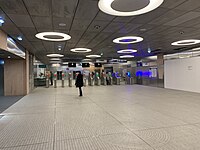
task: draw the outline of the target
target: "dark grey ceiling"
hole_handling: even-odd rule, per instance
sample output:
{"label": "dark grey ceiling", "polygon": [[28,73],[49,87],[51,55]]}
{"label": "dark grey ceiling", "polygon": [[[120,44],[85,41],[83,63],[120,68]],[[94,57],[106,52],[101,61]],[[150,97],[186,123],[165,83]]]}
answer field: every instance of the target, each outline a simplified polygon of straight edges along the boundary
{"label": "dark grey ceiling", "polygon": [[[200,39],[200,4],[199,0],[165,0],[161,6],[155,10],[146,14],[130,17],[116,17],[105,14],[98,9],[98,0],[0,0],[0,16],[4,16],[6,23],[0,28],[16,40],[17,35],[22,35],[25,39],[20,43],[28,50],[36,55],[41,61],[48,62],[47,53],[61,53],[65,55],[65,59],[85,58],[85,54],[78,54],[70,52],[70,48],[81,47],[91,48],[93,51],[89,54],[97,54],[104,53],[103,58],[118,58],[119,56],[116,51],[125,48],[137,48],[136,58],[140,58],[148,55],[147,50],[149,46],[155,53],[172,53],[190,48],[178,49],[181,47],[171,46],[171,43],[178,40],[188,39]],[[58,31],[72,35],[72,39],[66,42],[48,42],[39,40],[35,38],[35,34],[42,31]],[[116,37],[134,35],[143,37],[144,41],[138,44],[124,45],[113,44],[112,41]],[[58,45],[62,45],[63,49],[62,51],[58,51]],[[67,26],[59,26],[60,23],[65,23]],[[146,31],[141,31],[141,29],[146,29]]]}

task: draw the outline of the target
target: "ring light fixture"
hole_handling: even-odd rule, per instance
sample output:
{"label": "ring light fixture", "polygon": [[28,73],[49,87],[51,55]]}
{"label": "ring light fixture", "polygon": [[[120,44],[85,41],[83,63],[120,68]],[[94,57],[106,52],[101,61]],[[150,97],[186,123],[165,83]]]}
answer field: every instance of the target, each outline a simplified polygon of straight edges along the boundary
{"label": "ring light fixture", "polygon": [[124,56],[120,56],[120,58],[134,58],[134,56],[132,55],[122,55]]}
{"label": "ring light fixture", "polygon": [[[164,1],[165,0],[149,0],[148,4],[141,8],[142,9],[131,11],[122,11],[116,10],[111,6],[117,1],[115,0],[100,0],[98,4],[99,7],[101,11],[103,11],[105,13],[116,16],[131,16],[143,14],[151,11],[155,9],[161,5]],[[123,3],[124,0],[119,0]],[[129,5],[128,3],[127,5]]]}
{"label": "ring light fixture", "polygon": [[92,61],[92,59],[83,59],[82,62],[87,62]]}
{"label": "ring light fixture", "polygon": [[52,58],[49,60],[54,61],[60,61],[62,59],[58,58]]}
{"label": "ring light fixture", "polygon": [[190,39],[188,40],[183,40],[175,42],[174,42],[170,45],[179,46],[183,46],[192,45],[200,43],[200,40],[194,39]]}
{"label": "ring light fixture", "polygon": [[125,50],[120,50],[116,52],[119,53],[127,53],[128,54],[137,52],[137,50],[131,49],[123,49]]}
{"label": "ring light fixture", "polygon": [[100,55],[88,55],[85,57],[90,58],[100,58],[102,56]]}
{"label": "ring light fixture", "polygon": [[71,49],[70,51],[78,53],[84,53],[91,52],[93,50],[86,48],[73,48],[75,49]]}
{"label": "ring light fixture", "polygon": [[[70,37],[68,34],[57,32],[42,32],[35,35],[38,39],[49,41],[56,41],[54,42],[61,41],[66,41],[70,39],[71,39],[71,35]],[[54,38],[51,38],[52,37]],[[56,37],[58,38],[55,38]]]}
{"label": "ring light fixture", "polygon": [[64,57],[64,55],[60,54],[48,54],[47,57]]}
{"label": "ring light fixture", "polygon": [[143,41],[143,38],[142,37],[132,36],[126,36],[124,37],[120,37],[113,40],[114,43],[121,44],[132,44],[137,43]]}

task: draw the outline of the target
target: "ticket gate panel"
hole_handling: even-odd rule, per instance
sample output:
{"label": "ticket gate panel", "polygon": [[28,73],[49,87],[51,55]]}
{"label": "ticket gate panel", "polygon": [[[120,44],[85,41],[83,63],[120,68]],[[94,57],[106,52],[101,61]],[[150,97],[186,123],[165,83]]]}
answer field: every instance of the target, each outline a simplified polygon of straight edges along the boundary
{"label": "ticket gate panel", "polygon": [[64,89],[64,79],[62,79],[62,86]]}
{"label": "ticket gate panel", "polygon": [[57,88],[57,80],[55,78],[54,83],[54,88]]}
{"label": "ticket gate panel", "polygon": [[69,87],[72,87],[72,78],[69,78],[68,83],[69,81]]}

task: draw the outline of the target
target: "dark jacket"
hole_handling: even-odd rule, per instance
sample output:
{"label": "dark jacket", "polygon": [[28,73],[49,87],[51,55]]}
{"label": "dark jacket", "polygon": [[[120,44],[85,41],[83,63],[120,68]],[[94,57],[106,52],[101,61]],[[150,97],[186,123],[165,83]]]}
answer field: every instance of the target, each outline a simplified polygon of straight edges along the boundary
{"label": "dark jacket", "polygon": [[77,78],[76,79],[76,84],[75,82],[76,87],[82,87],[83,85],[83,75],[82,74],[78,74]]}

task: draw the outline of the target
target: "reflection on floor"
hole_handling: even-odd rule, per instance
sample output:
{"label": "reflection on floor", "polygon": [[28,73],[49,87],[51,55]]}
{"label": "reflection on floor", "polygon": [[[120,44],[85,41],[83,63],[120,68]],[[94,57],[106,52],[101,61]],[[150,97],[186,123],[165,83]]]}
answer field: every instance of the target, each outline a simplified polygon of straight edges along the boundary
{"label": "reflection on floor", "polygon": [[128,86],[122,85],[120,86],[98,86],[84,88],[84,97],[78,97],[78,90],[74,87],[56,88],[38,88],[32,93],[26,96],[6,110],[0,115],[4,115],[0,120],[0,149],[3,150],[200,150],[200,94],[144,86],[136,85]]}
{"label": "reflection on floor", "polygon": [[0,113],[1,113],[15,103],[23,97],[24,96],[0,96]]}

